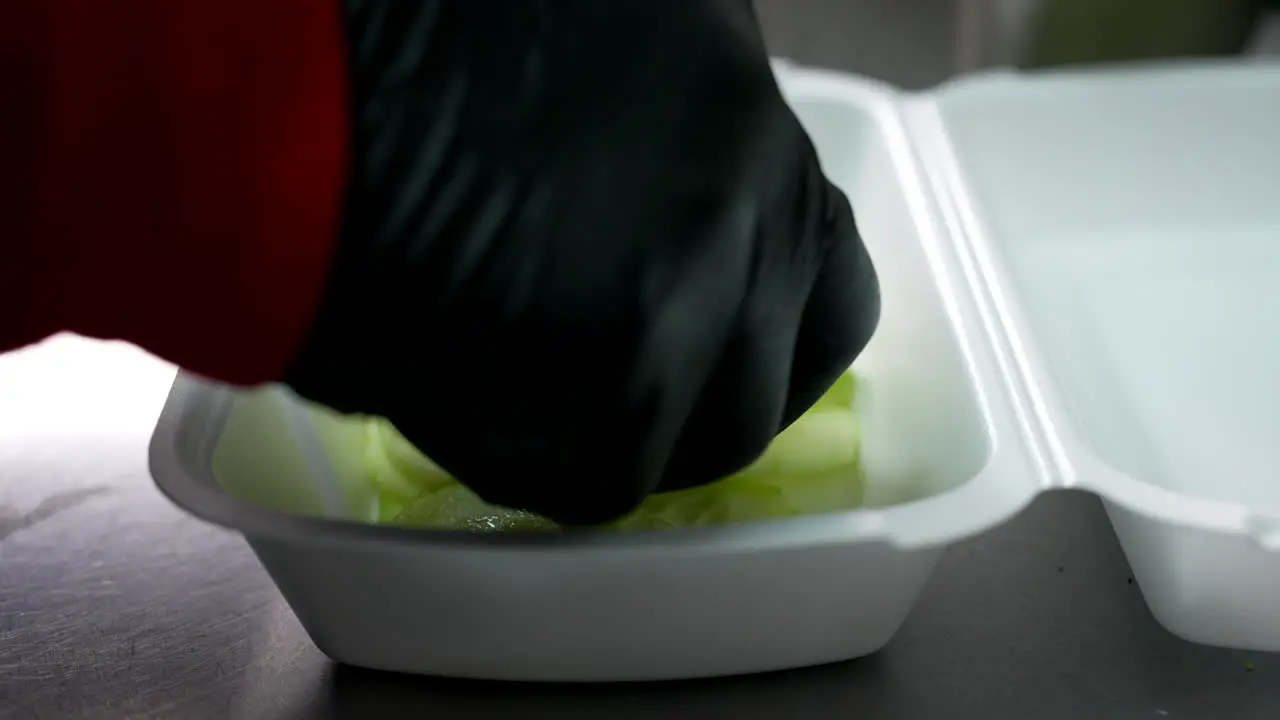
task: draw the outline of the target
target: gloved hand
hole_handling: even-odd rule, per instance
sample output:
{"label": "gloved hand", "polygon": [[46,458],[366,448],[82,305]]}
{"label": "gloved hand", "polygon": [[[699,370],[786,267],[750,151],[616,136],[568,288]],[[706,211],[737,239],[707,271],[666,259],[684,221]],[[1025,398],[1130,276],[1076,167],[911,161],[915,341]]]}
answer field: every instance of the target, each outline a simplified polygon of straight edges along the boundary
{"label": "gloved hand", "polygon": [[566,525],[596,524],[622,515],[652,493],[710,482],[749,464],[846,369],[870,338],[880,314],[877,281],[845,197],[824,178],[809,139],[779,94],[750,5],[742,0],[489,0],[400,2],[346,1],[355,138],[343,236],[318,320],[286,380],[298,393],[343,411],[386,415],[416,446],[489,502],[537,512]]}

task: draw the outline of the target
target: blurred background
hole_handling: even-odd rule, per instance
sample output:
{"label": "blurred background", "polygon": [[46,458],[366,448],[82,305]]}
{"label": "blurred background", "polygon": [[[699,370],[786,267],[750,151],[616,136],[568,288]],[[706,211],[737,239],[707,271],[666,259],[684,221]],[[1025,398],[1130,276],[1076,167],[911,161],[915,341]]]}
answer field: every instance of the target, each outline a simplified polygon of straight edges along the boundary
{"label": "blurred background", "polygon": [[910,89],[926,88],[963,73],[986,67],[1042,68],[1183,57],[1280,54],[1280,0],[754,0],[772,53],[802,63],[853,71]]}

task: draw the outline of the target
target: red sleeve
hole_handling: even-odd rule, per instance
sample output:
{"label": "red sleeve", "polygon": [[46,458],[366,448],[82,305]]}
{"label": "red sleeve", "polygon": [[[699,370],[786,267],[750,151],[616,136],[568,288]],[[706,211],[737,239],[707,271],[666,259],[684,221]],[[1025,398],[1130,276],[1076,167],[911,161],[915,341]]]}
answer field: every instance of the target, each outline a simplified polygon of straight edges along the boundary
{"label": "red sleeve", "polygon": [[0,352],[30,343],[61,330],[130,341],[194,372],[239,385],[279,379],[306,330],[319,297],[338,228],[347,143],[345,65],[339,3],[334,0],[34,0],[0,7],[0,335]]}

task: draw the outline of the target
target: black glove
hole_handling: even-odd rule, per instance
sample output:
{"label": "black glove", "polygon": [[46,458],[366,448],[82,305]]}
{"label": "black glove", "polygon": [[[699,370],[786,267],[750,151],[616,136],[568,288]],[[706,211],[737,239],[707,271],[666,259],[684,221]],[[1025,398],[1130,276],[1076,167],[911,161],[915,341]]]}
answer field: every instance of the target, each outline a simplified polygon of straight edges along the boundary
{"label": "black glove", "polygon": [[702,484],[741,469],[760,455],[774,436],[815,402],[869,341],[880,312],[877,280],[844,196],[825,179],[806,134],[779,94],[750,4],[741,0],[486,0],[406,2],[351,0],[345,3],[353,90],[354,147],[344,237],[317,323],[287,381],[301,394],[343,411],[385,415],[426,454],[491,503],[537,512],[566,525],[592,525],[623,515],[651,493]]}

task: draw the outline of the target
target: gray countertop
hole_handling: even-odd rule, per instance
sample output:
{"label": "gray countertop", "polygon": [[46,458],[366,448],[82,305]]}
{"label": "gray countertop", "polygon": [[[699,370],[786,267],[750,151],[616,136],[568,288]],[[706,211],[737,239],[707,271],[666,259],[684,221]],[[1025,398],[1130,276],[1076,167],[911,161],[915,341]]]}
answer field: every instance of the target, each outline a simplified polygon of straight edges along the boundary
{"label": "gray countertop", "polygon": [[[1046,495],[1014,522],[951,548],[902,631],[881,654],[845,664],[769,675],[696,682],[601,687],[505,685],[396,676],[334,666],[315,649],[240,538],[182,515],[157,493],[146,472],[145,447],[174,370],[126,347],[61,340],[37,349],[0,358],[0,718],[142,718],[209,719],[582,716],[606,718],[856,718],[929,720],[954,716],[1021,719],[1197,718],[1227,720],[1280,717],[1280,658],[1200,647],[1172,638],[1153,621],[1142,600],[1099,501],[1068,492]],[[925,85],[943,78],[951,61],[949,1],[770,0],[759,4],[774,49],[804,61],[854,68],[908,85]],[[875,40],[854,44],[840,28],[872,27]]]}

